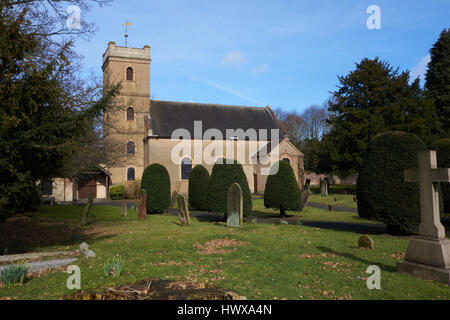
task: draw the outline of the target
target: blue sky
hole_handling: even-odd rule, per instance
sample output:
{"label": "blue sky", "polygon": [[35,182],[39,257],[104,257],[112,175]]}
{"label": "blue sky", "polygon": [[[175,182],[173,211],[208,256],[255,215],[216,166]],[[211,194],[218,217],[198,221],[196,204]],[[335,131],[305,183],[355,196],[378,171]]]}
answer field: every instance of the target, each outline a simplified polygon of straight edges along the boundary
{"label": "blue sky", "polygon": [[[443,29],[449,27],[450,0],[411,0],[407,1],[355,0],[274,1],[232,0],[223,1],[209,0],[114,0],[110,6],[92,9],[88,14],[82,13],[82,18],[96,23],[98,31],[90,41],[79,40],[76,44],[76,50],[84,56],[84,75],[93,73],[101,77],[101,59],[109,41],[115,41],[117,45],[124,45],[124,24],[126,20],[130,21],[128,46],[141,48],[148,43],[152,49],[151,80],[151,94],[154,99],[243,105],[280,107],[286,110],[302,110],[313,104],[322,104],[338,84],[337,76],[346,74],[353,69],[355,63],[365,57],[373,58],[377,56],[404,70],[410,69],[415,77],[423,74],[427,65],[428,51]],[[381,8],[381,29],[368,30],[366,23],[370,15],[366,11],[371,4]]]}

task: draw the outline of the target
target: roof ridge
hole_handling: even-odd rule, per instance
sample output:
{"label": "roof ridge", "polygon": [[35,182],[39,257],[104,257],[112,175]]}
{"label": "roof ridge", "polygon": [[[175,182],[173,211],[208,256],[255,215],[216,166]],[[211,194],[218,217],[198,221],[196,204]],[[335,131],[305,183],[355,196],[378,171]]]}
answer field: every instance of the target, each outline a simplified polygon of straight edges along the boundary
{"label": "roof ridge", "polygon": [[158,100],[150,99],[151,103],[152,101],[157,102],[163,102],[181,104],[185,104],[204,105],[208,105],[218,107],[228,107],[247,108],[259,109],[263,110],[267,108],[266,107],[248,106],[237,105],[217,104],[213,103],[195,102],[176,101],[162,100]]}

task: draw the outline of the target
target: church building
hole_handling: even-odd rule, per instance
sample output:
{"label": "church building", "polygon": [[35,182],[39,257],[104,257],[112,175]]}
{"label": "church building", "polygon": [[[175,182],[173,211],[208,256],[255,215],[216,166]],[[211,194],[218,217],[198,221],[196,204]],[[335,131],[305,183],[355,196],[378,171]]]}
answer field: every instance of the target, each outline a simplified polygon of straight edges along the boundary
{"label": "church building", "polygon": [[98,171],[79,179],[75,185],[70,181],[55,179],[53,190],[56,201],[69,201],[86,198],[90,191],[94,192],[97,198],[108,198],[110,185],[125,184],[140,180],[145,168],[154,163],[163,164],[169,173],[172,190],[187,194],[190,171],[195,165],[202,164],[211,173],[214,163],[220,158],[237,159],[242,165],[252,193],[263,193],[269,170],[273,164],[281,160],[289,162],[293,168],[297,179],[301,186],[304,169],[303,162],[304,155],[289,140],[277,125],[275,115],[269,106],[262,107],[235,106],[216,104],[151,100],[150,84],[151,47],[135,48],[117,46],[114,42],[110,42],[106,51],[103,55],[103,86],[107,87],[121,82],[121,90],[116,102],[121,107],[105,115],[103,131],[106,145],[124,153],[118,162],[108,167],[100,165]]}

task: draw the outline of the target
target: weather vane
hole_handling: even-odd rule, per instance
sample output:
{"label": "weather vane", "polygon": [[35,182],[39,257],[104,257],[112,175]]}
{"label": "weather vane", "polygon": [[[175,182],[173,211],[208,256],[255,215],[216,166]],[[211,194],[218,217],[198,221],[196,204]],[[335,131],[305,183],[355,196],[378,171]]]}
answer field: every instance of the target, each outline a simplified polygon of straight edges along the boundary
{"label": "weather vane", "polygon": [[126,30],[125,28],[125,45],[127,48],[128,44],[127,46],[128,32],[128,26],[131,26],[131,23],[127,21],[125,23]]}

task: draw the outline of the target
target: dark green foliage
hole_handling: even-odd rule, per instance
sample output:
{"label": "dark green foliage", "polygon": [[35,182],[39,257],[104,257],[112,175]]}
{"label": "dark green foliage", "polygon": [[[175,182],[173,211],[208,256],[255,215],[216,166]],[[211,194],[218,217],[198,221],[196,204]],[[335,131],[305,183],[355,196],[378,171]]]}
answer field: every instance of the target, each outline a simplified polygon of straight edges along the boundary
{"label": "dark green foliage", "polygon": [[204,166],[200,165],[196,165],[191,172],[189,180],[189,186],[188,190],[189,200],[189,204],[193,210],[205,211],[208,210],[207,198],[208,194],[208,187],[210,176],[208,172]]}
{"label": "dark green foliage", "polygon": [[[299,210],[301,207],[301,192],[293,170],[291,165],[284,161],[279,161],[278,164],[278,173],[269,175],[266,183],[264,197],[264,206],[267,208],[279,209],[281,216],[285,216],[285,210]],[[276,168],[276,164],[271,169]]]}
{"label": "dark green foliage", "polygon": [[213,168],[210,180],[209,180],[207,201],[208,205],[208,210],[212,212],[223,213],[226,217],[227,201],[228,191],[231,185],[236,182],[241,186],[243,194],[243,211],[244,216],[250,216],[252,209],[252,203],[250,191],[247,179],[242,167],[236,160],[224,159],[218,159]]}
{"label": "dark green foliage", "polygon": [[[11,5],[11,1],[1,1],[0,6],[0,185],[0,221],[11,215],[36,210],[40,202],[38,182],[48,180],[58,175],[66,157],[74,152],[81,136],[85,135],[94,117],[99,116],[111,97],[108,92],[100,99],[94,94],[101,93],[88,84],[80,82],[77,76],[79,66],[75,63],[71,43],[62,43],[58,46],[51,46],[48,38],[42,35],[51,30],[33,30],[33,22],[28,19],[39,19],[39,15],[28,15]],[[38,7],[29,3],[30,9]]]}
{"label": "dark green foliage", "polygon": [[21,283],[20,284],[24,282],[28,270],[25,266],[21,264],[16,264],[18,265],[13,265],[4,269],[0,272],[0,280],[6,288],[11,288],[13,285]]}
{"label": "dark green foliage", "polygon": [[124,186],[120,185],[114,185],[116,186],[111,186],[109,192],[111,201],[112,200],[121,200],[126,198],[126,190]]}
{"label": "dark green foliage", "polygon": [[426,75],[426,81],[425,86],[430,96],[434,99],[436,110],[444,130],[443,137],[447,137],[450,136],[450,92],[449,88],[450,84],[450,29],[444,29],[440,35],[440,37],[430,50],[431,58]]}
{"label": "dark green foliage", "polygon": [[388,231],[395,233],[408,233],[415,232],[420,221],[420,192],[418,183],[405,182],[404,169],[418,168],[418,152],[426,150],[426,146],[417,135],[403,132],[387,132],[376,136],[372,139],[364,156],[357,183],[357,198],[359,217],[380,221],[388,225]]}
{"label": "dark green foliage", "polygon": [[[437,141],[433,144],[431,149],[437,151],[437,160],[439,168],[450,168],[450,139],[442,139]],[[440,183],[443,202],[443,209],[445,213],[450,213],[450,183]]]}
{"label": "dark green foliage", "polygon": [[142,180],[141,189],[146,190],[147,194],[147,213],[162,213],[166,211],[170,206],[171,202],[170,185],[170,179],[169,174],[167,170],[163,165],[159,164],[152,164],[145,169],[142,176]]}
{"label": "dark green foliage", "polygon": [[364,152],[370,140],[377,134],[389,131],[403,131],[417,134],[425,143],[429,144],[434,140],[439,123],[434,104],[431,99],[427,98],[421,88],[419,78],[410,84],[409,72],[400,72],[392,67],[387,62],[377,59],[364,59],[356,65],[356,69],[352,71],[347,75],[339,78],[340,85],[338,91],[334,92],[329,109],[331,130],[328,136],[328,150],[330,156],[333,160],[333,164],[325,163],[321,166],[333,169],[338,175],[345,175],[359,170]]}

